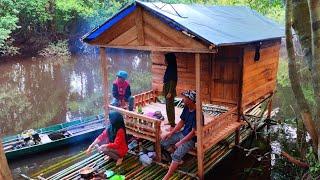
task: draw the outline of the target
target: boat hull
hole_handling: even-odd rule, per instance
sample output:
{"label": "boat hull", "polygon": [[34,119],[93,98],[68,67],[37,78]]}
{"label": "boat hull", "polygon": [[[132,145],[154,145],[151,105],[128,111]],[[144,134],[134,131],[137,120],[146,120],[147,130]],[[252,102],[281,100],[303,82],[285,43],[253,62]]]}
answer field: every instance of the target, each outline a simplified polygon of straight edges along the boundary
{"label": "boat hull", "polygon": [[[36,130],[39,134],[48,134],[65,130],[71,129],[71,131],[75,131],[78,133],[73,134],[68,137],[66,137],[48,142],[27,147],[19,148],[21,149],[7,150],[5,153],[7,160],[13,160],[20,157],[31,155],[37,153],[46,151],[60,147],[74,144],[88,140],[92,140],[96,138],[105,129],[104,124],[104,119],[102,115],[97,116],[92,116],[81,119],[76,120],[69,122],[54,125]],[[7,143],[14,142],[21,137],[18,135],[8,136],[3,138],[2,141],[4,145]]]}
{"label": "boat hull", "polygon": [[16,159],[20,157],[31,155],[37,153],[46,151],[60,147],[74,144],[85,141],[86,140],[92,140],[102,133],[102,131],[106,128],[102,127],[101,128],[88,132],[75,136],[73,136],[53,141],[52,142],[43,144],[35,145],[31,147],[23,148],[11,151],[9,151],[5,153],[7,160],[12,160]]}

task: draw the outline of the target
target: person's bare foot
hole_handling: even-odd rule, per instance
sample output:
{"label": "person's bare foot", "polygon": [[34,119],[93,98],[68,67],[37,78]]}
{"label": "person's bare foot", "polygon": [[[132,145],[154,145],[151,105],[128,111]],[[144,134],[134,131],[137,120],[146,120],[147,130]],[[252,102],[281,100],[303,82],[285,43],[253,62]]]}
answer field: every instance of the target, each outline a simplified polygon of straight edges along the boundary
{"label": "person's bare foot", "polygon": [[122,164],[123,158],[119,158],[116,163],[116,166],[118,166]]}
{"label": "person's bare foot", "polygon": [[107,161],[111,158],[109,156],[105,156],[104,159],[106,161]]}

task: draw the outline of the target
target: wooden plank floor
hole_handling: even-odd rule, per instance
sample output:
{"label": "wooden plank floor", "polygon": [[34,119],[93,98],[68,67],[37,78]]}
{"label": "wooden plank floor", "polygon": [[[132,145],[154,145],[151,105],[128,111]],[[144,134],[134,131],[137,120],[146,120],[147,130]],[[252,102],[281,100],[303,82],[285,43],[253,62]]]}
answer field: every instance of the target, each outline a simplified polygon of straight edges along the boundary
{"label": "wooden plank floor", "polygon": [[[144,114],[153,113],[156,111],[161,111],[161,112],[165,119],[162,121],[161,126],[161,131],[162,133],[166,133],[167,132],[166,129],[170,126],[165,124],[169,123],[168,122],[166,110],[166,105],[158,102],[155,103],[147,104],[146,105],[142,107]],[[182,112],[183,109],[179,107],[175,107],[175,119],[176,125],[180,120],[180,116]],[[207,124],[212,120],[213,116],[209,115],[208,113],[204,113],[204,118],[205,124]],[[217,117],[220,115],[217,115],[213,117]]]}
{"label": "wooden plank floor", "polygon": [[[165,104],[157,103],[153,103],[149,104],[145,105],[147,106],[142,107],[144,114],[150,113],[154,113],[156,111],[161,111],[161,112],[165,119],[161,122],[161,132],[164,133],[166,128],[170,127],[168,126],[170,125],[166,125],[168,122],[166,110],[166,108]],[[180,120],[180,116],[182,112],[183,109],[181,108],[175,107],[175,121],[177,124]]]}

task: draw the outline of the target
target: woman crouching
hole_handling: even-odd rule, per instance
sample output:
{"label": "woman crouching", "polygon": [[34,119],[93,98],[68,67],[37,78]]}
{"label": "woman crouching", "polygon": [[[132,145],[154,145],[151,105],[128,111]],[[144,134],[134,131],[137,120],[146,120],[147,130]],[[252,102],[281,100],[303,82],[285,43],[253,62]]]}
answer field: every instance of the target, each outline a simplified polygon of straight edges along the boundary
{"label": "woman crouching", "polygon": [[88,148],[86,151],[87,154],[90,154],[95,147],[99,150],[98,151],[102,152],[106,155],[105,159],[112,158],[112,159],[117,161],[117,165],[121,163],[123,158],[126,154],[128,150],[127,141],[126,130],[123,118],[123,116],[118,112],[113,111],[109,113],[109,117],[110,123],[102,133],[95,140]]}

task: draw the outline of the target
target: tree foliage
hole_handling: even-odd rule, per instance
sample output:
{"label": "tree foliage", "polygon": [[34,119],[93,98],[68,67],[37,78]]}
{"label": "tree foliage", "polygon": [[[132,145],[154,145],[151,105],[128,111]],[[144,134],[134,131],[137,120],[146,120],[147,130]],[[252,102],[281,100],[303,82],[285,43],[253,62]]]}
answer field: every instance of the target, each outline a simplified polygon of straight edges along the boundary
{"label": "tree foliage", "polygon": [[17,24],[18,20],[17,13],[18,15],[18,11],[14,8],[14,4],[12,0],[4,0],[0,1],[0,55],[5,53],[8,54],[14,54],[17,50],[11,46],[12,41],[11,38],[11,33],[19,27]]}
{"label": "tree foliage", "polygon": [[12,46],[15,44],[23,44],[30,48],[30,44],[38,49],[43,47],[53,41],[69,39],[71,33],[84,32],[78,30],[78,24],[86,24],[85,28],[81,28],[87,31],[97,25],[101,23],[117,11],[126,4],[129,2],[127,0],[115,1],[77,0],[2,0],[0,3],[0,55],[5,55],[17,53],[17,47]]}

